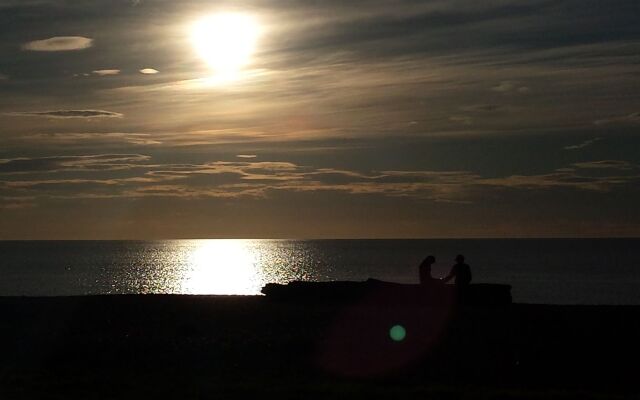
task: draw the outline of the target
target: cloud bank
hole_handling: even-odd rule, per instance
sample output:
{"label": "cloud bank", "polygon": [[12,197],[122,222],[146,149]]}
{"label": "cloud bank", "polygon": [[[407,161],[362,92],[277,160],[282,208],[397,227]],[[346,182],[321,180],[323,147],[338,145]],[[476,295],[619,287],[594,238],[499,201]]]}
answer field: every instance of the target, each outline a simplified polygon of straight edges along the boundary
{"label": "cloud bank", "polygon": [[156,197],[201,198],[269,198],[273,193],[332,192],[347,195],[376,195],[392,198],[405,198],[448,203],[472,203],[483,200],[488,194],[509,190],[530,191],[547,191],[555,188],[604,193],[620,188],[633,186],[640,182],[640,167],[625,160],[599,160],[576,163],[546,173],[495,177],[487,177],[474,172],[461,170],[402,170],[362,171],[334,168],[319,168],[281,161],[216,161],[188,164],[156,163],[151,156],[140,154],[99,154],[95,155],[0,159],[0,173],[4,179],[5,196],[18,197],[22,195],[79,198],[125,198]]}

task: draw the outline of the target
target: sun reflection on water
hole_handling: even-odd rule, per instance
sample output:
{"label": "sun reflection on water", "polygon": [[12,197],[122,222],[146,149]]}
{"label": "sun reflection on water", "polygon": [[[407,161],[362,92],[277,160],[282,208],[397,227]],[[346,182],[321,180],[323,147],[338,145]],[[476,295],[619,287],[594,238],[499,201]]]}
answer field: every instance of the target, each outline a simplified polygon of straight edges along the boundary
{"label": "sun reflection on water", "polygon": [[196,294],[258,294],[264,283],[262,269],[258,264],[260,255],[251,240],[203,240],[195,241],[189,255],[185,273],[182,278],[181,288],[183,293]]}

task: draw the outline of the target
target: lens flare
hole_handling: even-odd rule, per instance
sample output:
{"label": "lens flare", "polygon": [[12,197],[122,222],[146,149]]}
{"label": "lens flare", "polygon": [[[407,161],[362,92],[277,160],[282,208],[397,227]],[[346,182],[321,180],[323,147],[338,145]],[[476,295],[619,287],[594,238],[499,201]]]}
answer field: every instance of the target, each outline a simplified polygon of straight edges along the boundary
{"label": "lens flare", "polygon": [[401,325],[394,325],[389,331],[389,335],[392,340],[396,342],[399,342],[404,340],[406,336],[406,329]]}

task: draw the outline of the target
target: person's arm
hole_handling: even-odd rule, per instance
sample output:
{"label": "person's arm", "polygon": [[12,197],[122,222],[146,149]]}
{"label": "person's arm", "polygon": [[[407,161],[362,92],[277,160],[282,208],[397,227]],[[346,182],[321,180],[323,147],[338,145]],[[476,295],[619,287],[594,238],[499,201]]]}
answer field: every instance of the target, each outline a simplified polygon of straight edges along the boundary
{"label": "person's arm", "polygon": [[451,269],[450,273],[444,278],[443,277],[443,282],[445,282],[445,283],[452,279],[457,273],[456,265],[454,265]]}

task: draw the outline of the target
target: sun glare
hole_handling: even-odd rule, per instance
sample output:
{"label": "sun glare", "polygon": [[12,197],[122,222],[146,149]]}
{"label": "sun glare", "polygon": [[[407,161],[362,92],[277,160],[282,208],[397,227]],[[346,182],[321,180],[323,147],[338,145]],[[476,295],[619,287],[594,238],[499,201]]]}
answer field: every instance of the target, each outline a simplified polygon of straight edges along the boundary
{"label": "sun glare", "polygon": [[254,52],[259,34],[259,27],[254,18],[248,15],[239,13],[221,13],[202,18],[192,26],[191,37],[195,50],[199,55],[215,72],[217,80],[235,80],[244,66],[248,65]]}
{"label": "sun glare", "polygon": [[250,241],[244,240],[207,240],[195,242],[189,258],[189,265],[181,285],[183,292],[193,294],[254,294],[259,291],[263,284],[261,272],[257,265],[258,254],[253,249]]}

